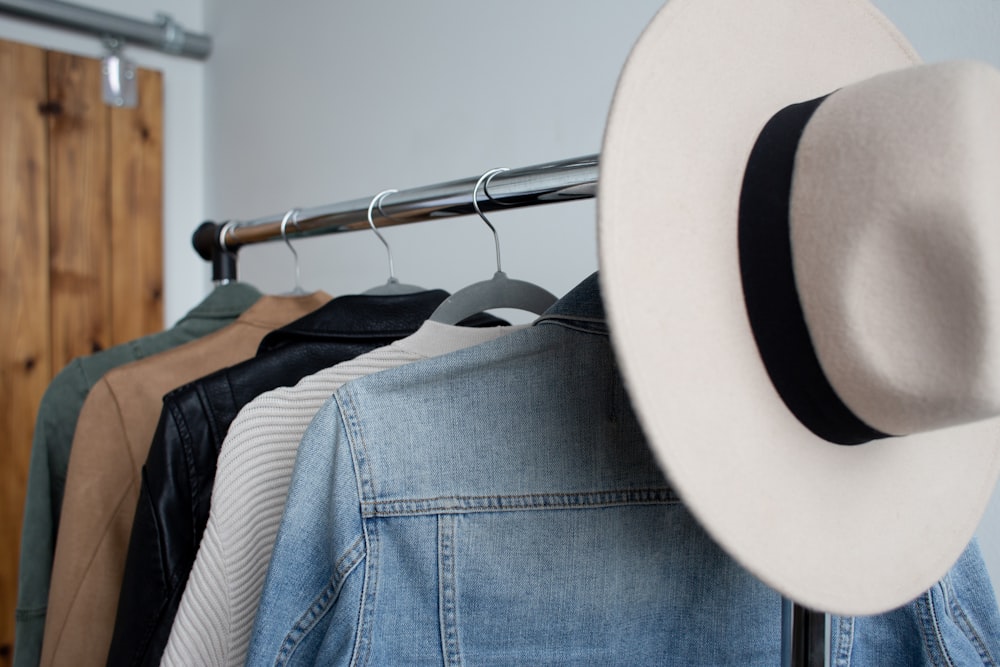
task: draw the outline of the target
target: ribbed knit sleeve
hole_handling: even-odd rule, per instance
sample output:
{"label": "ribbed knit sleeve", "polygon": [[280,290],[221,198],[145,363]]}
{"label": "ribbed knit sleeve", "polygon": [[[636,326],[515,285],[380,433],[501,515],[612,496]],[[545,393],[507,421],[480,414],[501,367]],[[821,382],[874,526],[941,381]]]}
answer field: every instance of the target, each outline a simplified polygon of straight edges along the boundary
{"label": "ribbed knit sleeve", "polygon": [[302,379],[296,386],[264,393],[243,408],[231,426],[219,456],[209,519],[163,655],[162,665],[243,665],[253,622],[291,480],[298,444],[311,420],[334,391],[349,380],[418,360],[422,356],[390,345]]}

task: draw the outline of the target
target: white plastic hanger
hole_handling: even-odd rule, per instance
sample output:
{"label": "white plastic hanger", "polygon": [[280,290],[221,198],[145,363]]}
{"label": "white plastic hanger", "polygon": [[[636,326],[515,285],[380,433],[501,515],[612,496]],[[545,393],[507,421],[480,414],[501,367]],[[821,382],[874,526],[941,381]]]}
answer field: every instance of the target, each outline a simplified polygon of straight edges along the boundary
{"label": "white plastic hanger", "polygon": [[363,294],[380,296],[409,294],[426,291],[424,287],[400,283],[394,274],[394,264],[390,246],[383,236],[376,227],[373,220],[373,209],[378,205],[380,214],[387,218],[381,208],[382,200],[387,196],[399,190],[391,189],[380,192],[373,198],[368,208],[367,216],[368,222],[372,230],[385,247],[387,253],[389,266],[389,277],[386,283],[367,290]]}
{"label": "white plastic hanger", "polygon": [[476,183],[473,193],[473,205],[476,212],[493,233],[496,248],[497,270],[491,279],[478,282],[461,289],[442,302],[432,314],[430,320],[445,324],[456,324],[462,320],[477,313],[496,308],[512,308],[526,311],[540,315],[556,301],[557,297],[538,285],[528,282],[509,278],[502,270],[499,238],[496,230],[480,209],[478,201],[478,193],[481,186],[485,192],[491,178],[498,174],[509,170],[503,167],[486,172]]}
{"label": "white plastic hanger", "polygon": [[300,212],[299,208],[293,208],[286,213],[282,220],[280,230],[281,236],[294,257],[294,272],[295,280],[293,289],[288,295],[301,295],[306,294],[306,290],[301,286],[301,279],[299,257],[295,249],[288,238],[286,228],[289,222],[290,222],[298,228],[297,219]]}

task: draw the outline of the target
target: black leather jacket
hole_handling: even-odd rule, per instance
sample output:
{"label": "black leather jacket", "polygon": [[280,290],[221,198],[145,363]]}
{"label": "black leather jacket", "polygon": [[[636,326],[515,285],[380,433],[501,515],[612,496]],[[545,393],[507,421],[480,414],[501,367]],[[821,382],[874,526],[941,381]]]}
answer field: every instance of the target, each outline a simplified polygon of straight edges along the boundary
{"label": "black leather jacket", "polygon": [[[304,377],[414,333],[448,294],[440,289],[412,294],[387,296],[353,295],[335,299],[311,314],[265,336],[256,357],[183,386],[166,395],[158,426],[142,474],[142,483],[129,546],[114,632],[108,659],[108,665],[158,665],[169,638],[170,631],[208,519],[218,454],[230,426],[241,408],[262,393],[283,386],[292,386]],[[462,323],[471,326],[495,326],[507,323],[488,315],[478,315]]]}

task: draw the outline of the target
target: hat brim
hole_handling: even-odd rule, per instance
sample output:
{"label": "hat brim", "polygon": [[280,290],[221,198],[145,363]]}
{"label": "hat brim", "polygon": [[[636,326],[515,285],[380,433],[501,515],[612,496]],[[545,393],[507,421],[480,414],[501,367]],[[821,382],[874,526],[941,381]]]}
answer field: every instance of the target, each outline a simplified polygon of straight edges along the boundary
{"label": "hat brim", "polygon": [[777,395],[761,362],[745,311],[738,262],[737,217],[743,169],[759,130],[775,112],[789,104],[818,97],[850,83],[920,62],[914,51],[888,20],[864,0],[760,0],[750,3],[721,0],[670,0],[651,22],[630,55],[618,83],[602,147],[598,195],[600,277],[614,345],[631,396],[654,454],[688,507],[717,542],[741,564],[774,589],[810,608],[845,615],[879,614],[914,599],[946,573],[972,537],[1000,473],[1000,422],[995,420],[850,447],[824,442],[800,424]]}

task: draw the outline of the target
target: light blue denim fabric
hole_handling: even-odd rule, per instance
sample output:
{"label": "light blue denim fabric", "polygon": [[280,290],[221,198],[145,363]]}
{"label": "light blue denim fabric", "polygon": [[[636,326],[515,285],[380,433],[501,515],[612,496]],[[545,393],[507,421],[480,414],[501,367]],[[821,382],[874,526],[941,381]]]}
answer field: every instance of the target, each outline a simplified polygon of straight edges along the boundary
{"label": "light blue denim fabric", "polygon": [[1000,664],[1000,613],[978,545],[975,539],[966,549],[957,562],[941,581],[911,603],[894,611],[876,616],[851,618],[833,618],[831,628],[831,667],[911,665],[941,667],[992,666]]}
{"label": "light blue denim fabric", "polygon": [[[617,374],[594,276],[561,300],[533,327],[473,348],[363,378],[345,385],[321,409],[304,436],[251,639],[248,664],[403,665],[779,665],[781,598],[745,571],[715,545],[678,500],[652,458]],[[937,665],[921,647],[930,644],[914,623],[926,613],[912,605],[897,613],[871,619],[833,619],[835,649],[847,655],[844,665]],[[980,595],[965,608],[978,625],[984,659],[997,653],[997,607],[984,572],[959,570],[936,594],[943,600],[959,587]],[[941,644],[955,655],[968,655],[971,633],[948,630]],[[980,563],[977,550],[962,558]]]}

